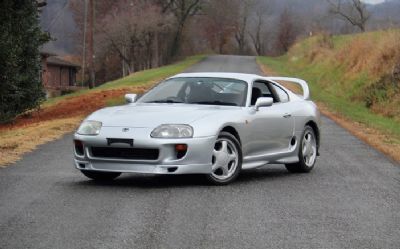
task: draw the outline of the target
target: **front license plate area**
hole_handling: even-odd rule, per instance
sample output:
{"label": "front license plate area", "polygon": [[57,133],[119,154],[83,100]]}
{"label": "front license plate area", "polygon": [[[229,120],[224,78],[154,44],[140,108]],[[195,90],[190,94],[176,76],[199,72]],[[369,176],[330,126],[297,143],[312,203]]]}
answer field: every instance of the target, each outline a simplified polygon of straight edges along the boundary
{"label": "front license plate area", "polygon": [[133,147],[134,145],[134,139],[130,139],[114,138],[107,138],[107,145],[110,146],[114,144],[126,144],[131,146],[129,147]]}

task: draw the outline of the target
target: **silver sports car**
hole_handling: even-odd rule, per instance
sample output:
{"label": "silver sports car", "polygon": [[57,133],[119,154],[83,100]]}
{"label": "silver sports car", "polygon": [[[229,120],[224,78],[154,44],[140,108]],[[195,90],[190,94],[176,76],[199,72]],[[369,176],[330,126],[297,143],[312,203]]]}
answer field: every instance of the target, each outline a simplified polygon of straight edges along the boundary
{"label": "silver sports car", "polygon": [[[224,73],[188,73],[177,75],[167,79],[157,85],[136,101],[136,94],[126,94],[127,105],[105,108],[93,113],[84,120],[74,135],[75,166],[86,176],[95,180],[111,180],[123,173],[178,174],[204,174],[213,184],[226,184],[232,182],[242,170],[257,168],[269,164],[284,164],[289,172],[310,172],[315,164],[320,142],[320,115],[316,105],[310,100],[308,84],[301,79],[278,77],[266,77],[250,74]],[[276,81],[292,82],[300,85],[304,95],[297,95],[280,84]]]}

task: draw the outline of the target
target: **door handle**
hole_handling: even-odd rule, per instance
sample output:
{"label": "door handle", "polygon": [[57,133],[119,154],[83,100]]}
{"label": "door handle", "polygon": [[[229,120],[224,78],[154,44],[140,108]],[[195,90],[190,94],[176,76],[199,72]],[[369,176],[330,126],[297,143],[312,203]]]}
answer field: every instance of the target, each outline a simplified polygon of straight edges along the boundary
{"label": "door handle", "polygon": [[292,115],[288,113],[287,113],[282,116],[285,118],[290,118]]}

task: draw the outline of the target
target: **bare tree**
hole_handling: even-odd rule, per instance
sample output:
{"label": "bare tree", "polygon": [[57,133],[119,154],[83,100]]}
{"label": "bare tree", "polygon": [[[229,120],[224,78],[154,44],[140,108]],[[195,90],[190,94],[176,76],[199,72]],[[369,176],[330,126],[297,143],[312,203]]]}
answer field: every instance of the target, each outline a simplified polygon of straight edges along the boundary
{"label": "bare tree", "polygon": [[205,15],[204,20],[204,35],[208,41],[212,49],[220,54],[224,53],[224,48],[227,43],[231,40],[236,31],[238,11],[239,11],[238,6],[234,4],[232,4],[231,0],[217,0],[209,2],[205,7],[204,10]]}
{"label": "bare tree", "polygon": [[[175,56],[178,52],[180,45],[181,38],[185,25],[191,16],[195,15],[200,9],[200,3],[204,0],[96,0],[95,17],[96,28],[95,31],[95,45],[97,70],[104,70],[99,68],[104,66],[101,60],[116,61],[120,60],[123,74],[124,75],[131,73],[135,71],[161,65],[170,62],[171,56]],[[74,15],[74,19],[77,24],[78,30],[78,35],[77,40],[82,40],[82,33],[84,21],[83,5],[84,1],[78,0],[71,0],[71,9]]]}
{"label": "bare tree", "polygon": [[169,21],[166,17],[162,15],[161,10],[158,6],[147,2],[137,2],[131,5],[122,1],[119,5],[115,6],[101,21],[99,27],[98,42],[97,46],[100,54],[106,53],[111,50],[119,56],[122,61],[122,66],[123,76],[138,70],[145,69],[153,67],[154,59],[154,55],[159,53],[158,49],[158,39],[154,39],[161,34],[164,30]]}
{"label": "bare tree", "polygon": [[286,7],[280,16],[279,21],[277,39],[276,48],[282,52],[287,52],[292,44],[294,43],[297,35],[298,31],[292,18],[293,18],[293,15]]}
{"label": "bare tree", "polygon": [[264,20],[263,16],[260,12],[256,12],[255,23],[254,34],[253,32],[249,32],[249,35],[251,39],[252,43],[257,54],[258,55],[259,55],[263,54],[263,50],[262,31],[264,24]]}
{"label": "bare tree", "polygon": [[162,7],[164,12],[170,11],[174,15],[176,19],[177,23],[176,31],[174,37],[171,50],[171,56],[173,57],[177,55],[179,51],[182,34],[186,23],[188,19],[192,16],[196,14],[200,11],[202,4],[202,0],[159,0],[158,2]]}
{"label": "bare tree", "polygon": [[238,15],[237,18],[237,22],[235,35],[235,39],[238,45],[238,50],[239,54],[243,54],[246,45],[246,41],[247,35],[246,37],[248,26],[248,20],[250,17],[251,10],[255,3],[255,0],[243,0],[236,2],[231,3],[238,6],[239,6],[240,10]]}
{"label": "bare tree", "polygon": [[266,26],[270,12],[270,6],[272,2],[268,1],[268,5],[263,1],[258,1],[254,8],[254,14],[251,19],[250,22],[248,34],[251,42],[257,55],[261,55],[265,53],[265,43],[268,42],[268,39],[265,39],[266,33]]}
{"label": "bare tree", "polygon": [[366,24],[370,17],[371,16],[367,9],[366,5],[360,0],[348,0],[344,1],[340,0],[327,0],[331,7],[329,12],[336,15],[340,18],[359,28],[363,33],[366,28]]}

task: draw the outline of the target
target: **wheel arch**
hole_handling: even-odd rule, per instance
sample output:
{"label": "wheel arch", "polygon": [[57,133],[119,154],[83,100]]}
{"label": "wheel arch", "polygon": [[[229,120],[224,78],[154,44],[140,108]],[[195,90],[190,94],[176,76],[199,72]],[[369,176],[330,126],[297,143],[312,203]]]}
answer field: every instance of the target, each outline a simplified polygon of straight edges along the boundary
{"label": "wheel arch", "polygon": [[222,132],[227,132],[231,134],[238,140],[239,144],[241,144],[241,141],[240,136],[236,129],[232,126],[228,125],[226,126],[225,126],[219,131]]}
{"label": "wheel arch", "polygon": [[316,122],[312,120],[308,121],[305,125],[306,126],[310,126],[313,130],[316,136],[317,146],[317,152],[319,155],[320,139],[320,131],[318,126]]}

